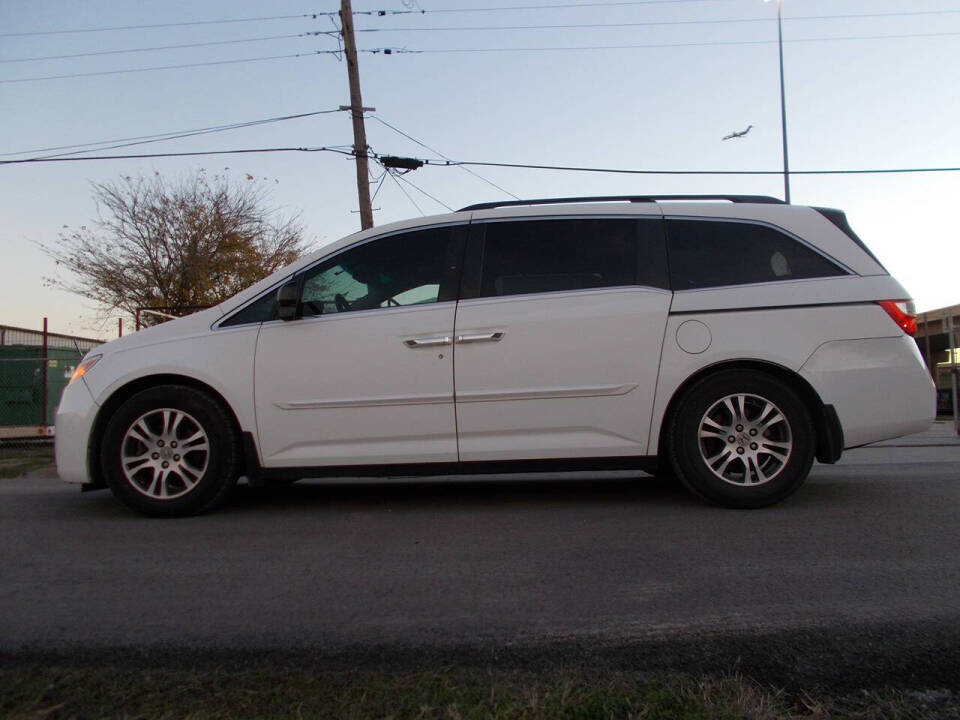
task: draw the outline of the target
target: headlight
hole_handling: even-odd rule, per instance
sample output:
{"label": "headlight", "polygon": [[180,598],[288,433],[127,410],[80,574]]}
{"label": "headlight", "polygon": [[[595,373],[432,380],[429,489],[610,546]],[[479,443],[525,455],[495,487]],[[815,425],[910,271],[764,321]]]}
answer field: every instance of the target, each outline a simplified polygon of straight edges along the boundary
{"label": "headlight", "polygon": [[82,377],[102,358],[102,353],[84,358],[82,362],[77,366],[70,379],[70,383]]}

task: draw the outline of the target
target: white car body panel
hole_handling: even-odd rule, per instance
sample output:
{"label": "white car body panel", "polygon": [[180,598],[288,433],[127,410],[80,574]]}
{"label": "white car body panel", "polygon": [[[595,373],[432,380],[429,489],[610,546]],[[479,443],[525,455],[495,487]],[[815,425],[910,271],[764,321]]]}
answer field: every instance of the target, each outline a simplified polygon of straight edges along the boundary
{"label": "white car body panel", "polygon": [[469,461],[646,454],[647,432],[660,355],[660,344],[671,294],[663,290],[631,287],[522,295],[461,301],[457,313],[456,335],[504,333],[500,341],[457,344],[456,351],[457,420],[461,460]]}
{"label": "white car body panel", "polygon": [[[269,467],[371,464],[394,462],[456,462],[457,441],[454,411],[452,338],[456,303],[449,302],[348,313],[337,313],[291,322],[276,321],[263,324],[257,344],[255,391],[262,463]],[[410,348],[405,341],[421,338],[446,338],[447,344]]]}
{"label": "white car body panel", "polygon": [[[810,382],[822,396],[830,398],[837,412],[843,428],[846,447],[853,447],[893,437],[919,432],[929,427],[931,414],[935,401],[932,381],[927,373],[918,373],[916,368],[924,363],[916,344],[911,338],[902,335],[897,337],[871,338],[856,340],[832,340],[821,345],[800,369],[800,374]],[[891,407],[897,410],[891,415]]]}

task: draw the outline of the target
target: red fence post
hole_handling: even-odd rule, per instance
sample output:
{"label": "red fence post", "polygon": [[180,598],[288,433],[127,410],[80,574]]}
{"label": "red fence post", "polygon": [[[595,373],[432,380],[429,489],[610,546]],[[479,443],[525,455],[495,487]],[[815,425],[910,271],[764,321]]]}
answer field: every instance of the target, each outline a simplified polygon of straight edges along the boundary
{"label": "red fence post", "polygon": [[48,338],[48,318],[44,316],[43,324],[42,355],[41,353],[42,363],[41,382],[42,380],[41,403],[42,407],[41,414],[41,426],[45,429],[47,425],[47,360]]}
{"label": "red fence post", "polygon": [[118,319],[118,337],[122,337],[123,331],[123,318],[121,317],[119,318]]}

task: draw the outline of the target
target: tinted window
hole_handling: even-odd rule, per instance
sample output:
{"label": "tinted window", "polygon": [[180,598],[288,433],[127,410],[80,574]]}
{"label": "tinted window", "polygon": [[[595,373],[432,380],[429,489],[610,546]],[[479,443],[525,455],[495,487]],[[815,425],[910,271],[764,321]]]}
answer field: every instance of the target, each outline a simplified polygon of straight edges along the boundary
{"label": "tinted window", "polygon": [[525,221],[490,223],[486,225],[480,288],[480,296],[497,296],[617,286],[635,284],[637,277],[637,222],[629,219],[573,219],[565,220]]}
{"label": "tinted window", "polygon": [[462,244],[454,237],[458,234],[454,228],[439,228],[396,235],[370,242],[342,253],[310,270],[305,274],[301,300],[302,312],[304,316],[438,302],[455,299]]}
{"label": "tinted window", "polygon": [[691,220],[667,220],[668,251],[672,288],[676,290],[842,275],[846,272],[818,253],[773,228],[749,223]]}
{"label": "tinted window", "polygon": [[262,296],[242,310],[231,317],[220,325],[222,326],[231,326],[262,322],[277,319],[277,297],[278,287],[274,289]]}

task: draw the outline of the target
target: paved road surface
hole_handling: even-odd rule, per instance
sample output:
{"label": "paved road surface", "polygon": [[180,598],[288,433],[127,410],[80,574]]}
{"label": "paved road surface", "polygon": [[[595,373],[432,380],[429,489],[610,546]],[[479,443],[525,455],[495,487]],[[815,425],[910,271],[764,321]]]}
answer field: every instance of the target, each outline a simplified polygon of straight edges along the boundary
{"label": "paved road surface", "polygon": [[896,628],[923,627],[933,642],[939,634],[932,627],[960,629],[960,444],[943,422],[926,434],[850,452],[837,466],[816,466],[805,488],[784,504],[760,511],[729,511],[703,506],[679,490],[637,474],[546,476],[522,480],[343,484],[312,481],[265,493],[241,487],[235,501],[214,515],[178,520],[151,520],[131,514],[104,492],[82,494],[47,474],[0,481],[0,652],[112,648],[276,648],[475,645],[506,646],[555,642],[629,643],[738,631],[768,633],[801,631],[896,634]]}

